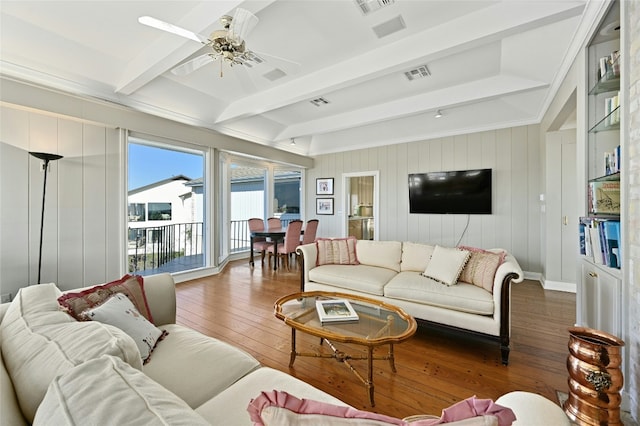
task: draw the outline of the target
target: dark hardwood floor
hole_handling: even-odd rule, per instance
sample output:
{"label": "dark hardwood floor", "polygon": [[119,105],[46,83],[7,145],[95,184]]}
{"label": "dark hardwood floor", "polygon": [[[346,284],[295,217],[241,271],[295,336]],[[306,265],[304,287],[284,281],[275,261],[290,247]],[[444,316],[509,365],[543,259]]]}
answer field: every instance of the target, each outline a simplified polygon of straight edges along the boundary
{"label": "dark hardwood floor", "polygon": [[[409,415],[426,413],[439,415],[443,408],[471,396],[495,399],[507,392],[517,390],[535,392],[557,402],[556,390],[567,391],[566,361],[568,336],[567,329],[575,322],[575,294],[545,290],[535,281],[528,281],[512,286],[512,331],[510,365],[502,366],[498,344],[474,338],[468,335],[421,327],[411,339],[395,346],[397,373],[393,373],[386,361],[374,361],[375,407],[370,407],[364,386],[343,364],[329,359],[298,357],[292,369],[288,367],[291,329],[273,315],[273,303],[279,296],[299,291],[299,271],[272,270],[260,267],[250,268],[246,260],[231,262],[219,275],[177,284],[178,322],[241,348],[253,355],[264,365],[286,372],[313,385],[355,407],[401,418]],[[318,339],[298,332],[298,346],[300,350],[320,349]],[[362,372],[366,372],[366,361],[353,361],[354,365]],[[352,345],[351,352],[363,349]]]}

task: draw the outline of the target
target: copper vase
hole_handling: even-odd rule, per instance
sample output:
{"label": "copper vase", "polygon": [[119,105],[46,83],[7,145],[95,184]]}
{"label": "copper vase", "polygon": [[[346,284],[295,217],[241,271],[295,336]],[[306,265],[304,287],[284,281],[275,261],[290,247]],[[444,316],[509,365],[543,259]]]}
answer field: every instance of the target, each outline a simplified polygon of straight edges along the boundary
{"label": "copper vase", "polygon": [[570,336],[568,345],[569,351],[567,362],[569,391],[567,400],[563,406],[565,412],[573,422],[579,425],[622,425],[620,417],[621,390],[624,382],[622,372],[620,367],[622,358],[621,351],[625,341],[603,331],[581,327],[570,327],[569,332]]}

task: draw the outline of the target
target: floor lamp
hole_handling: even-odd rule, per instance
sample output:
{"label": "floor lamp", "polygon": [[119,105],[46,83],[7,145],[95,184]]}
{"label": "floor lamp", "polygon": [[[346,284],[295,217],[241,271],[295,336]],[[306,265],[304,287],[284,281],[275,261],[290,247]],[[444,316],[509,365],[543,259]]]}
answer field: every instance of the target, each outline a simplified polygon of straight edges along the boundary
{"label": "floor lamp", "polygon": [[37,284],[40,284],[41,280],[42,249],[43,241],[44,212],[45,208],[46,190],[48,167],[50,161],[54,161],[63,158],[63,156],[55,154],[39,152],[28,152],[33,156],[39,159],[43,160],[44,174],[41,217],[40,228],[39,256],[38,267],[38,277]]}

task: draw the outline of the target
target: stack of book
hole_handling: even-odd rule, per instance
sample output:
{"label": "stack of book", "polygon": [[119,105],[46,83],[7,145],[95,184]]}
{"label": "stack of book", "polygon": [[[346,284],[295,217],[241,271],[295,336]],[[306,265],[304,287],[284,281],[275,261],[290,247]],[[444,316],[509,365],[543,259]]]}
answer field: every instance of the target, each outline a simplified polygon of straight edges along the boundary
{"label": "stack of book", "polygon": [[605,126],[611,126],[618,125],[620,122],[620,116],[619,105],[620,97],[619,90],[615,96],[609,97],[605,99]]}
{"label": "stack of book", "polygon": [[614,151],[604,153],[604,167],[605,175],[608,175],[618,173],[621,171],[620,165],[621,163],[621,156],[620,145],[618,145]]}
{"label": "stack of book", "polygon": [[620,224],[618,220],[597,219],[593,218],[581,217],[579,224],[580,254],[584,255],[593,259],[594,263],[601,264],[613,268],[621,269],[621,257]]}

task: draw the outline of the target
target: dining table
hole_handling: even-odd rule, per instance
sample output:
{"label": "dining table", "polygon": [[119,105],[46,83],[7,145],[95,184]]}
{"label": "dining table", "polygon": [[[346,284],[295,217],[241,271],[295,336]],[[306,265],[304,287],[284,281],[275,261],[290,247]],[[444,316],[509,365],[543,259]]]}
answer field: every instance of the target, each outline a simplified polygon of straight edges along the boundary
{"label": "dining table", "polygon": [[[250,259],[249,263],[252,268],[254,265],[254,239],[257,237],[265,237],[271,240],[274,244],[274,252],[275,258],[273,267],[274,271],[277,270],[278,258],[277,253],[278,243],[283,242],[286,234],[286,227],[276,227],[268,228],[268,227],[263,230],[257,231],[252,231],[250,234]],[[304,230],[301,230],[301,235],[304,235]]]}

